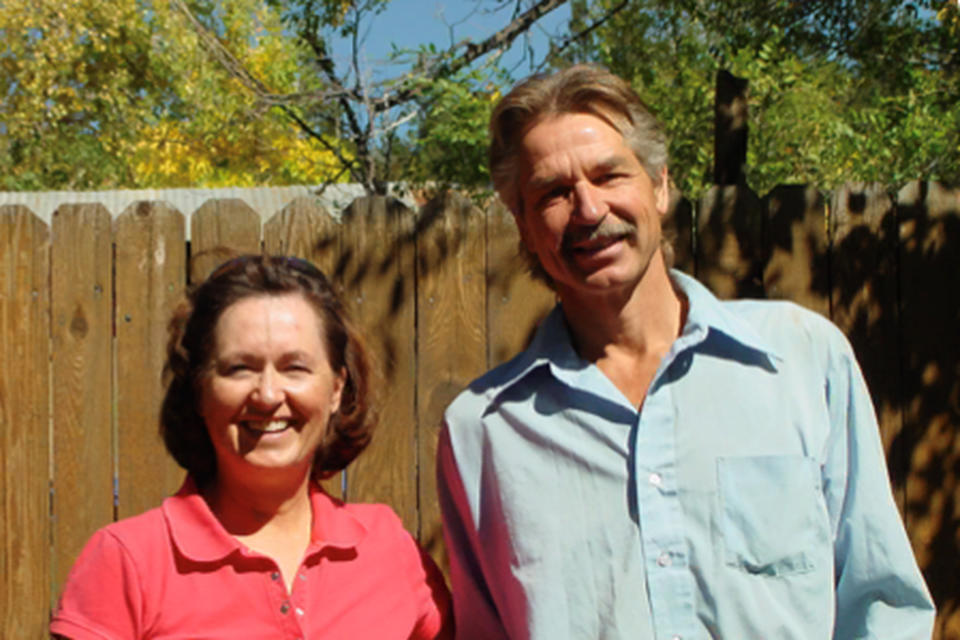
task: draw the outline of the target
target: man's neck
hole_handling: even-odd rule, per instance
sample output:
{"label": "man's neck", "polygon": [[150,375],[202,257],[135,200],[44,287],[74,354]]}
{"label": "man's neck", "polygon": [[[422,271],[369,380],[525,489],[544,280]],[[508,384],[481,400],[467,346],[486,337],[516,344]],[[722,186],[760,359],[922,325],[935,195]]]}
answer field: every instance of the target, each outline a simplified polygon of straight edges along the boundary
{"label": "man's neck", "polygon": [[633,404],[640,407],[661,360],[681,332],[686,312],[686,301],[671,282],[667,268],[658,256],[651,263],[640,282],[633,289],[600,296],[583,296],[576,292],[560,292],[561,303],[577,352],[585,359],[596,364]]}

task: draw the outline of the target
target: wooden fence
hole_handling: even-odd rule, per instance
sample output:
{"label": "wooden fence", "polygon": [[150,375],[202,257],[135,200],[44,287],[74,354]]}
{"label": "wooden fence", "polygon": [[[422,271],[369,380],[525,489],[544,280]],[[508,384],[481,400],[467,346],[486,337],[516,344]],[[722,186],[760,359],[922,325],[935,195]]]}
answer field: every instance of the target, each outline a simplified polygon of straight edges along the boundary
{"label": "wooden fence", "polygon": [[[0,638],[44,638],[50,608],[76,555],[95,528],[155,506],[178,487],[183,475],[165,454],[156,432],[167,321],[187,281],[201,278],[224,257],[214,249],[293,254],[312,260],[339,281],[383,368],[380,427],[370,448],[331,488],[352,500],[389,502],[432,554],[443,557],[433,469],[434,444],[443,408],[468,381],[519,350],[553,301],[552,293],[529,279],[517,254],[516,232],[510,216],[497,204],[483,210],[450,193],[414,212],[385,198],[358,199],[336,219],[307,199],[295,200],[261,226],[261,216],[239,200],[210,201],[189,216],[190,242],[186,242],[186,217],[161,202],[138,202],[114,219],[101,205],[62,205],[47,225],[22,206],[0,207],[0,557]],[[826,196],[809,187],[781,187],[761,199],[744,187],[717,187],[694,204],[677,197],[673,204],[678,266],[700,278],[721,297],[790,298],[831,318],[846,331],[857,351],[877,405],[894,488],[918,557],[940,609],[937,638],[960,639],[960,437],[960,191],[918,181],[892,195],[876,185],[850,185]]]}

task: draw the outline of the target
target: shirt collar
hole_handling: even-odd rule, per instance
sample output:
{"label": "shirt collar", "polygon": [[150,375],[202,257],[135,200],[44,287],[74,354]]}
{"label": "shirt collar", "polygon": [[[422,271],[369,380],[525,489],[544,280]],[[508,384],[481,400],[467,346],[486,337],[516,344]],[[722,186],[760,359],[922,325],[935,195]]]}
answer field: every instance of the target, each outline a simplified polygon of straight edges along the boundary
{"label": "shirt collar", "polygon": [[[707,340],[719,333],[748,349],[776,360],[783,360],[770,344],[758,334],[756,330],[738,315],[732,312],[703,285],[693,278],[677,270],[671,270],[671,278],[675,285],[686,297],[689,304],[687,316],[683,330],[671,349],[673,355]],[[509,387],[540,366],[548,366],[554,378],[576,387],[580,376],[592,365],[576,352],[560,305],[558,303],[540,325],[528,349],[506,365],[507,369],[501,372],[501,384],[488,391],[490,399],[504,389]]]}
{"label": "shirt collar", "polygon": [[720,302],[703,284],[678,270],[671,270],[671,278],[675,285],[687,298],[689,305],[686,321],[681,335],[676,342],[674,352],[705,341],[712,331],[718,332],[747,348],[777,360],[783,359],[768,341],[738,314],[732,312],[728,307],[729,303]]}
{"label": "shirt collar", "polygon": [[[165,499],[162,505],[162,512],[175,545],[182,554],[193,561],[209,562],[220,561],[235,552],[245,553],[245,546],[226,531],[200,494],[192,477],[188,475],[180,490],[173,496]],[[310,493],[313,515],[311,542],[308,553],[316,552],[326,547],[345,549],[357,547],[366,535],[367,529],[346,507],[342,502],[327,495],[318,485],[310,483]]]}

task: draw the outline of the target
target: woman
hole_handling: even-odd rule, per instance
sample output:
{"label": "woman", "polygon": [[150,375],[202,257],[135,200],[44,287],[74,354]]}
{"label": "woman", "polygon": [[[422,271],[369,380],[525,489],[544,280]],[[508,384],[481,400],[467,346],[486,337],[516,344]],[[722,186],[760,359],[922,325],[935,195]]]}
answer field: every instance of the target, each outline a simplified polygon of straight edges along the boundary
{"label": "woman", "polygon": [[326,495],[316,481],[345,468],[370,441],[367,357],[363,345],[324,275],[306,261],[285,257],[245,256],[227,262],[191,292],[172,320],[166,372],[170,378],[162,409],[161,432],[168,450],[189,473],[182,489],[158,508],[103,528],[91,538],[72,569],[51,625],[52,634],[72,638],[301,638],[450,638],[449,595],[440,572],[403,529],[399,518],[385,505],[347,505]]}

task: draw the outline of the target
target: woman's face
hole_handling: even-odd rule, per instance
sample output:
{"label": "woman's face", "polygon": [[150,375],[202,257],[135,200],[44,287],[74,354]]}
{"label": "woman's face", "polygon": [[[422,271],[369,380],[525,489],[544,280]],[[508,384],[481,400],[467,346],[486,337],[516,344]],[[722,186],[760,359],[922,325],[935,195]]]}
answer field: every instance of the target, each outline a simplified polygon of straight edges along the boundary
{"label": "woman's face", "polygon": [[265,295],[244,298],[228,307],[221,315],[215,328],[211,363],[202,383],[199,408],[216,451],[218,480],[226,474],[246,474],[274,470],[309,470],[316,450],[325,435],[331,415],[338,410],[344,382],[344,372],[332,370],[325,347],[321,319],[302,295],[295,293],[276,296]]}

